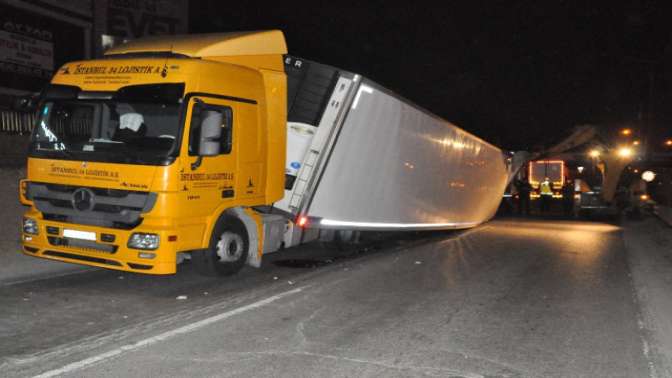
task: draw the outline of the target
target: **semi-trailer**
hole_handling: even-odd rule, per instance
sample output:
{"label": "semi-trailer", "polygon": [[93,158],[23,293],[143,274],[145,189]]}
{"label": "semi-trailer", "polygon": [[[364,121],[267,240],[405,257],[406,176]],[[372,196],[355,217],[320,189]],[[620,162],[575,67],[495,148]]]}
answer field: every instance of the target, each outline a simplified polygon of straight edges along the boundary
{"label": "semi-trailer", "polygon": [[157,37],[130,41],[108,50],[102,59],[66,63],[42,92],[36,124],[30,142],[26,179],[20,185],[20,201],[29,207],[23,219],[22,248],[25,255],[147,274],[173,274],[180,259],[187,255],[201,273],[223,275],[235,273],[246,264],[259,267],[264,255],[314,240],[337,237],[345,240],[362,231],[437,230],[470,228],[492,218],[515,168],[510,155],[360,75],[344,70],[288,55],[282,31],[268,31]]}

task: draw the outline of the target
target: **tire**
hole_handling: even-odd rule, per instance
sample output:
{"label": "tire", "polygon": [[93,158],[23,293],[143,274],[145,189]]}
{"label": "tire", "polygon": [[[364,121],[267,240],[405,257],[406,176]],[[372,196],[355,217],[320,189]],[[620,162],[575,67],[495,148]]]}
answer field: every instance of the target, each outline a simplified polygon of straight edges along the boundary
{"label": "tire", "polygon": [[235,274],[243,268],[247,260],[249,245],[249,240],[244,227],[238,220],[229,218],[222,218],[217,224],[212,232],[208,249],[192,252],[192,261],[198,273],[203,275],[212,276],[230,276]]}

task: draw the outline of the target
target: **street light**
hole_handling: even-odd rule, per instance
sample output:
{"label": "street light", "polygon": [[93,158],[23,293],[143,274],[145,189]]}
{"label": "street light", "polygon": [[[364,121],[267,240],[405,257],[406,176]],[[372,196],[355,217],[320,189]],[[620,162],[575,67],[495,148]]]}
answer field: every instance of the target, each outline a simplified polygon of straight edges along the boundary
{"label": "street light", "polygon": [[589,151],[589,156],[592,158],[598,158],[600,155],[600,151],[596,149],[594,149]]}
{"label": "street light", "polygon": [[643,172],[641,176],[642,179],[647,182],[651,182],[655,179],[656,175],[653,171],[648,170],[648,171]]}
{"label": "street light", "polygon": [[631,148],[627,147],[622,147],[617,150],[617,152],[618,156],[622,158],[627,158],[632,156],[633,155],[633,151]]}
{"label": "street light", "polygon": [[672,146],[672,139],[668,139],[665,141],[665,145],[668,146]]}
{"label": "street light", "polygon": [[641,143],[640,142],[639,140],[635,140],[634,142],[633,140],[633,145],[637,146]]}
{"label": "street light", "polygon": [[625,128],[620,131],[620,134],[624,136],[628,136],[632,134],[632,130],[628,128]]}

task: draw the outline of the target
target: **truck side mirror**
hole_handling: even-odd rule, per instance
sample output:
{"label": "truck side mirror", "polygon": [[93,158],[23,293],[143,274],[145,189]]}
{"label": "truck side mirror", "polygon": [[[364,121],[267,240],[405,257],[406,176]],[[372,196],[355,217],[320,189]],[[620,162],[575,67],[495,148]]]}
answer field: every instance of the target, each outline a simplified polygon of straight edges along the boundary
{"label": "truck side mirror", "polygon": [[200,129],[200,137],[198,151],[198,155],[203,156],[214,156],[219,155],[220,151],[223,115],[221,112],[214,110],[203,110],[202,113]]}

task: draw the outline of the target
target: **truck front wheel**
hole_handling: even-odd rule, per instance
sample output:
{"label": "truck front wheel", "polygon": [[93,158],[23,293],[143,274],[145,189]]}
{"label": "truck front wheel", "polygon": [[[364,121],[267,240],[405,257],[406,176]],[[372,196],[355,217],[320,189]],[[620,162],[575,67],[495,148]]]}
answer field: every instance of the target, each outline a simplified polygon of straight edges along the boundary
{"label": "truck front wheel", "polygon": [[249,244],[244,227],[238,222],[222,222],[220,221],[213,231],[208,249],[192,252],[192,260],[197,271],[201,274],[211,276],[228,276],[237,273],[244,265],[247,259]]}

